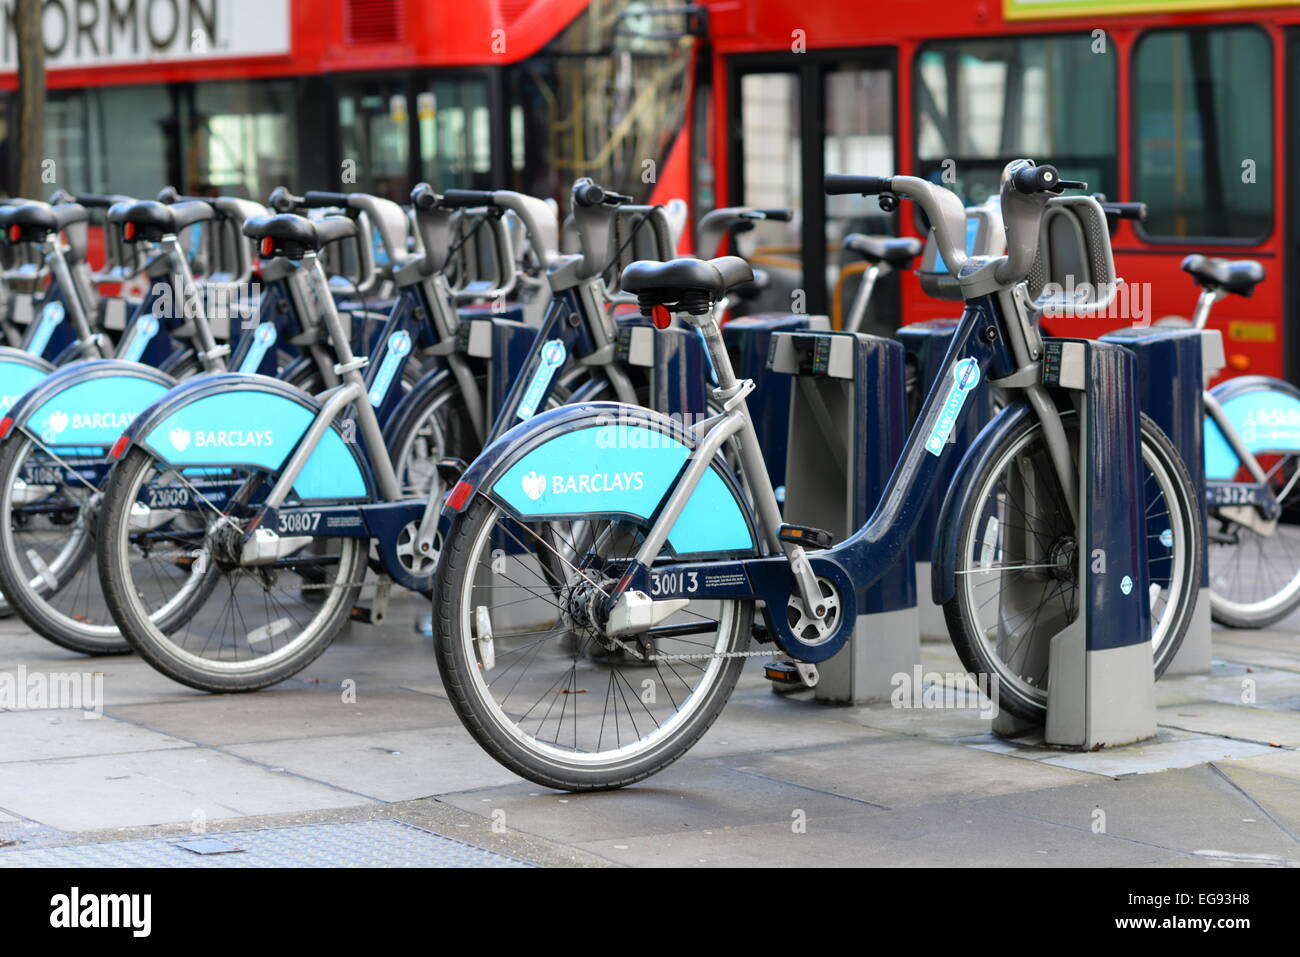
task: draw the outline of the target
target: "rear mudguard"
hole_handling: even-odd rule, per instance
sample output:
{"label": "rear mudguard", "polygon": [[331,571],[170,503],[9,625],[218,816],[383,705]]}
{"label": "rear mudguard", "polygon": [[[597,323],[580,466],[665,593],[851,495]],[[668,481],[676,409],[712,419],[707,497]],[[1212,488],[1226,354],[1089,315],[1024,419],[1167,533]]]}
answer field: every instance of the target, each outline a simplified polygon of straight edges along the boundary
{"label": "rear mudguard", "polygon": [[46,360],[21,349],[9,347],[0,347],[0,415],[7,415],[12,406],[16,403],[31,389],[54,371],[55,366]]}
{"label": "rear mudguard", "polygon": [[56,448],[87,449],[101,456],[141,412],[175,386],[176,380],[166,373],[143,364],[115,359],[84,360],[61,368],[47,376],[13,405],[8,416],[12,421],[5,438],[21,430],[43,444]]}
{"label": "rear mudguard", "polygon": [[[1211,390],[1211,395],[1219,401],[1229,421],[1250,453],[1300,451],[1300,390],[1288,382],[1264,376],[1248,376],[1230,379]],[[1214,419],[1206,415],[1204,421],[1204,460],[1207,480],[1233,481],[1242,464]]]}
{"label": "rear mudguard", "polygon": [[[119,459],[131,447],[138,445],[168,465],[187,468],[222,466],[254,468],[277,473],[300,442],[321,408],[320,400],[275,378],[237,373],[216,373],[191,379],[171,390],[141,413],[124,433],[125,444],[118,452]],[[355,442],[347,442],[337,420],[313,452],[293,489],[302,501],[338,501],[371,500],[377,497],[371,471],[360,455]]]}
{"label": "rear mudguard", "polygon": [[[681,471],[694,441],[679,422],[665,415],[638,407],[614,403],[594,403],[550,410],[516,426],[494,441],[468,468],[462,478],[476,494],[488,494],[511,513],[526,518],[575,518],[579,517],[628,518],[649,522],[656,515],[666,494]],[[669,546],[675,554],[696,557],[746,557],[758,555],[761,541],[751,509],[730,470],[720,461],[701,481],[669,535]],[[460,501],[462,511],[469,496]]]}
{"label": "rear mudguard", "polygon": [[932,554],[932,599],[937,604],[942,604],[952,599],[956,590],[955,578],[960,527],[960,507],[970,495],[982,457],[991,453],[1026,418],[1034,413],[1026,402],[1016,402],[1007,406],[982,429],[959,463],[956,474],[957,480],[946,495],[938,520]]}

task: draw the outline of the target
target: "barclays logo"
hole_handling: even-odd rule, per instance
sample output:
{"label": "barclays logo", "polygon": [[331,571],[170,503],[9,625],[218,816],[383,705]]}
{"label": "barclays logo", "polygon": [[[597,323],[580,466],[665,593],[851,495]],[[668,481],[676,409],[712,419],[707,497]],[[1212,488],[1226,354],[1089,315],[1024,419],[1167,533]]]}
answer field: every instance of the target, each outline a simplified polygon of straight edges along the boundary
{"label": "barclays logo", "polygon": [[534,471],[526,474],[521,478],[521,485],[523,493],[531,500],[536,501],[544,494],[547,484],[546,476]]}
{"label": "barclays logo", "polygon": [[191,442],[191,432],[187,429],[181,427],[177,427],[172,429],[169,434],[169,438],[173,447],[179,452],[184,452],[189,446]]}

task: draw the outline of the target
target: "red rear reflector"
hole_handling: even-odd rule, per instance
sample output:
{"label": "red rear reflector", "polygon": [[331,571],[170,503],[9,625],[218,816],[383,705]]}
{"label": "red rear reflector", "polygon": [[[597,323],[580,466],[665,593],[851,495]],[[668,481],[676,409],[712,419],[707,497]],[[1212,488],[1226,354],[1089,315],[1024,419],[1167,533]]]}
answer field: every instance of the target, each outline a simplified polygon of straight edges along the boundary
{"label": "red rear reflector", "polygon": [[460,480],[453,488],[447,500],[447,506],[458,513],[464,506],[473,490],[473,486],[468,481]]}
{"label": "red rear reflector", "polygon": [[0,420],[0,439],[6,438],[13,424],[13,420],[11,416],[7,416]]}
{"label": "red rear reflector", "polygon": [[9,229],[9,237],[12,242],[17,242],[21,236],[21,227],[17,224],[12,224]]}
{"label": "red rear reflector", "polygon": [[123,235],[125,240],[130,241],[134,239],[136,231],[136,225],[132,222],[126,222],[123,227]]}
{"label": "red rear reflector", "polygon": [[128,445],[130,440],[128,435],[124,434],[114,443],[108,456],[113,459],[120,459],[124,454]]}
{"label": "red rear reflector", "polygon": [[671,315],[667,307],[662,304],[657,304],[652,307],[652,320],[655,327],[661,330],[667,329],[671,323]]}
{"label": "red rear reflector", "polygon": [[268,257],[272,255],[274,251],[274,242],[272,238],[268,236],[263,238],[261,242],[261,252],[262,256]]}

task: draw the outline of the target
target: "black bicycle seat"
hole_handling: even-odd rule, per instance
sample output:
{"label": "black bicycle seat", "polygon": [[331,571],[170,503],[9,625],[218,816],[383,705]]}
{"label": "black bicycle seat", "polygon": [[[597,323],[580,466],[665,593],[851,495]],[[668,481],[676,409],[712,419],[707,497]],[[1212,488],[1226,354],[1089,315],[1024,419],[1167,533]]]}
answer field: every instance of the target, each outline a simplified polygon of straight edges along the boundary
{"label": "black bicycle seat", "polygon": [[906,269],[910,267],[912,260],[922,252],[923,245],[920,240],[914,237],[876,237],[853,233],[844,238],[842,245],[843,249],[856,254],[869,263],[876,264],[882,262],[899,269]]}
{"label": "black bicycle seat", "polygon": [[[156,240],[165,235],[175,235],[187,227],[196,223],[213,219],[217,213],[212,206],[203,201],[188,201],[169,205],[155,201],[130,201],[115,204],[108,209],[107,221],[124,227],[124,236],[127,240],[144,239]],[[125,228],[128,224],[133,227],[128,236]]]}
{"label": "black bicycle seat", "polygon": [[69,226],[88,221],[90,214],[86,208],[75,203],[53,206],[43,203],[29,203],[21,205],[4,207],[0,214],[0,226],[7,227],[13,224],[21,227],[24,234],[45,234],[56,233]]}
{"label": "black bicycle seat", "polygon": [[318,251],[326,245],[337,240],[357,235],[357,223],[350,218],[339,216],[328,216],[319,220],[310,220],[299,215],[286,213],[270,216],[262,216],[249,219],[243,227],[244,235],[260,241],[260,251],[263,256],[282,255],[298,259],[307,250]]}
{"label": "black bicycle seat", "polygon": [[642,305],[679,303],[688,311],[699,313],[707,311],[708,306],[728,293],[754,280],[753,270],[745,260],[731,255],[708,260],[692,258],[678,258],[666,262],[646,261],[633,262],[624,269],[621,278],[622,291],[638,294]]}
{"label": "black bicycle seat", "polygon": [[1198,284],[1204,287],[1221,288],[1228,292],[1247,297],[1251,296],[1255,286],[1265,279],[1265,269],[1259,262],[1251,260],[1230,260],[1193,254],[1182,260],[1181,268],[1194,277]]}

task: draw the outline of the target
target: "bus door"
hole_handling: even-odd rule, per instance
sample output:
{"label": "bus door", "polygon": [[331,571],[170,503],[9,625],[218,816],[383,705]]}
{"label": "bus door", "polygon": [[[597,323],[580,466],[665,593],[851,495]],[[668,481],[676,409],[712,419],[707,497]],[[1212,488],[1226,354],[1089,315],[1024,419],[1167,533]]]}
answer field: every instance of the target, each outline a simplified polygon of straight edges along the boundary
{"label": "bus door", "polygon": [[[895,235],[896,215],[881,213],[875,198],[824,195],[822,187],[824,173],[892,173],[897,165],[895,52],[888,49],[814,52],[736,55],[728,58],[729,204],[789,208],[796,213],[791,223],[768,222],[741,236],[739,252],[768,274],[771,283],[754,311],[794,311],[843,316],[860,281],[861,266],[851,264],[839,250],[843,237],[852,232]],[[896,277],[878,283],[863,331],[890,332],[898,325]]]}

